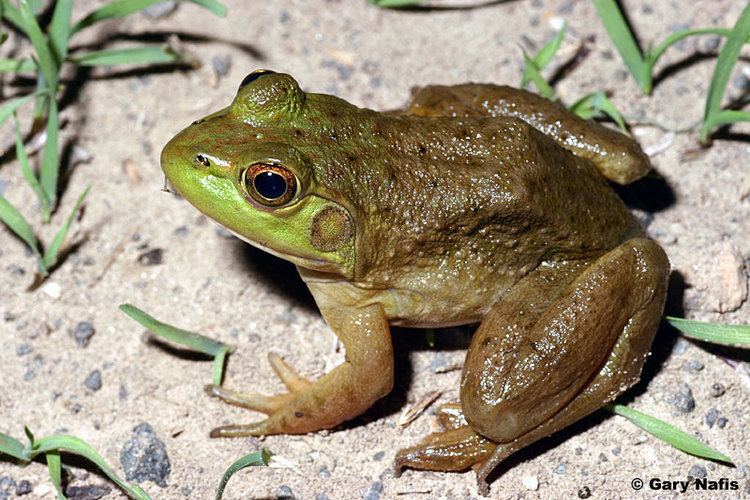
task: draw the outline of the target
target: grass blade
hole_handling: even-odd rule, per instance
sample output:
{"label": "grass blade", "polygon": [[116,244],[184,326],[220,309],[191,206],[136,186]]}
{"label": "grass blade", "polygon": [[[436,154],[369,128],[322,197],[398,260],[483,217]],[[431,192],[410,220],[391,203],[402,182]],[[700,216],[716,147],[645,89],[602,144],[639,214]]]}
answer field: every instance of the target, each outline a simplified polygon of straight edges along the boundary
{"label": "grass blade", "polygon": [[129,304],[121,304],[119,309],[146,328],[155,334],[159,336],[178,343],[196,351],[213,356],[217,356],[224,351],[233,352],[234,348],[228,345],[196,333],[178,328],[162,322],[154,318],[138,308]]}
{"label": "grass blade", "polygon": [[44,275],[48,274],[48,269],[44,266],[44,262],[40,252],[37,239],[31,226],[21,213],[0,194],[0,219],[4,223],[23,241],[27,244],[36,258],[39,271]]}
{"label": "grass blade", "polygon": [[188,0],[193,3],[202,7],[210,11],[214,14],[220,17],[226,17],[227,12],[227,8],[222,3],[215,0]]}
{"label": "grass blade", "polygon": [[619,111],[603,91],[597,91],[581,98],[568,108],[583,119],[589,119],[599,117],[606,116],[616,123],[620,129],[626,131],[627,129],[624,119]]}
{"label": "grass blade", "polygon": [[[58,109],[57,104],[53,97],[47,98],[48,104],[47,120],[46,129],[46,140],[43,148],[40,172],[40,182],[49,203],[50,209],[53,210],[56,204],[57,198],[57,186],[59,171],[58,128]],[[49,222],[49,216],[43,222]]]}
{"label": "grass blade", "polygon": [[616,0],[592,0],[598,13],[613,43],[636,81],[645,93],[651,93],[651,76],[647,73],[648,69],[642,53],[618,5]]}
{"label": "grass blade", "polygon": [[711,118],[721,112],[721,103],[730,77],[745,42],[750,35],[750,4],[748,4],[742,12],[719,54],[712,78],[709,86],[704,115],[704,120],[699,137],[701,142],[705,142],[713,129]]}
{"label": "grass blade", "polygon": [[[568,24],[564,23],[561,28],[554,37],[554,38],[543,46],[532,59],[538,72],[546,67],[551,61],[559,50]],[[527,65],[524,71],[519,87],[524,88],[531,80],[529,73],[529,66]]]}
{"label": "grass blade", "polygon": [[2,105],[0,108],[0,126],[14,113],[22,106],[33,99],[34,99],[40,95],[47,93],[46,89],[42,89],[27,95],[10,100]]}
{"label": "grass blade", "polygon": [[50,479],[57,493],[58,500],[66,500],[62,487],[62,476],[61,459],[59,451],[55,450],[46,453],[45,455]]}
{"label": "grass blade", "polygon": [[37,67],[33,60],[29,59],[0,59],[0,72],[7,73],[5,72],[18,73],[35,71]]}
{"label": "grass blade", "polygon": [[25,24],[22,17],[21,12],[10,3],[9,0],[0,0],[0,9],[3,19],[18,29],[25,33],[26,33]]}
{"label": "grass blade", "polygon": [[734,325],[703,322],[667,316],[666,318],[669,323],[688,337],[703,341],[714,343],[729,345],[750,346],[750,325]]}
{"label": "grass blade", "polygon": [[31,187],[37,196],[40,206],[40,211],[44,217],[49,218],[49,201],[36,176],[31,168],[25,148],[19,124],[17,119],[14,115],[16,142],[16,155],[24,178]]}
{"label": "grass blade", "polygon": [[246,455],[235,461],[225,472],[222,477],[216,492],[215,500],[221,500],[227,483],[231,476],[240,470],[249,466],[267,466],[272,454],[267,448],[262,448],[261,450]]}
{"label": "grass blade", "polygon": [[46,250],[43,257],[45,266],[49,269],[53,268],[57,264],[58,256],[61,247],[64,242],[71,225],[81,206],[90,191],[90,186],[88,186],[79,197],[76,203],[63,226],[58,231],[50,244]]}
{"label": "grass blade", "polygon": [[422,4],[424,0],[370,0],[371,3],[379,7],[388,8],[393,8],[414,6],[418,6]]}
{"label": "grass blade", "polygon": [[41,453],[58,452],[63,451],[83,457],[95,464],[106,476],[120,487],[130,496],[138,500],[152,500],[140,486],[131,483],[127,483],[119,478],[100,454],[84,441],[78,437],[66,435],[52,435],[34,440],[30,451],[34,455]]}
{"label": "grass blade", "polygon": [[43,33],[26,0],[20,0],[20,11],[22,20],[24,24],[24,30],[28,36],[31,42],[39,62],[39,66],[47,86],[52,94],[56,90],[58,77],[57,68],[50,50],[47,38]]}
{"label": "grass blade", "polygon": [[529,80],[536,86],[540,95],[550,100],[557,100],[553,89],[541,74],[539,69],[532,58],[522,48],[525,65],[524,76],[528,76]]}
{"label": "grass blade", "polygon": [[57,67],[58,72],[67,55],[71,27],[70,22],[72,6],[72,0],[57,0],[52,17],[49,30],[50,47]]}
{"label": "grass blade", "polygon": [[225,363],[226,357],[230,352],[231,346],[226,346],[222,349],[215,355],[212,367],[212,384],[217,386],[221,385],[223,381],[223,377],[225,369]]}
{"label": "grass blade", "polygon": [[706,125],[709,130],[720,126],[732,123],[744,121],[750,121],[750,112],[747,112],[735,110],[722,110],[710,116],[706,123]]}
{"label": "grass blade", "polygon": [[164,63],[183,62],[183,57],[166,46],[148,46],[142,47],[116,49],[106,49],[73,56],[69,59],[77,64],[84,66],[108,66],[124,64],[145,64]]}
{"label": "grass blade", "polygon": [[[114,0],[108,4],[90,13],[75,25],[72,30],[73,34],[100,21],[125,17],[142,10],[163,0]],[[193,3],[203,7],[222,17],[226,15],[226,6],[215,0],[188,0]]]}
{"label": "grass blade", "polygon": [[29,461],[28,457],[25,453],[23,444],[19,441],[10,436],[0,432],[0,454],[4,454],[22,461]]}
{"label": "grass blade", "polygon": [[609,404],[604,406],[611,411],[626,418],[640,428],[677,449],[702,458],[718,461],[733,465],[732,460],[728,457],[698,440],[691,435],[669,424],[654,417],[623,405],[615,404]]}

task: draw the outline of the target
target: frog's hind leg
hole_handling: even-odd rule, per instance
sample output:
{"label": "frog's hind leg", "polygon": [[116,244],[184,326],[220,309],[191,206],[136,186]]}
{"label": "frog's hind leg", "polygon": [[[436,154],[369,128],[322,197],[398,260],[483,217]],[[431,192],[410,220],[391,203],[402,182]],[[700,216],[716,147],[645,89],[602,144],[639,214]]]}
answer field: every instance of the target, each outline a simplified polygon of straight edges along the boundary
{"label": "frog's hind leg", "polygon": [[488,493],[486,479],[497,465],[518,450],[571,424],[596,410],[636,383],[658,325],[665,298],[669,264],[663,250],[651,240],[637,238],[624,243],[577,272],[569,284],[552,292],[553,298],[538,299],[544,290],[544,270],[536,271],[520,282],[490,312],[472,340],[462,378],[461,405],[468,422],[477,432],[498,443],[491,456],[476,469],[480,492]]}

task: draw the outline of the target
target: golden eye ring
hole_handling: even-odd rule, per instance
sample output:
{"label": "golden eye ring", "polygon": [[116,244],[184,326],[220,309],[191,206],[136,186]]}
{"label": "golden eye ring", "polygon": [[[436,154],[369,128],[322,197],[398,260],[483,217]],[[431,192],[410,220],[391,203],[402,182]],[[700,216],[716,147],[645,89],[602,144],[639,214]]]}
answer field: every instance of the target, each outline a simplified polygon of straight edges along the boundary
{"label": "golden eye ring", "polygon": [[282,166],[263,163],[256,163],[247,168],[244,173],[242,178],[244,189],[251,198],[262,205],[273,207],[278,207],[286,204],[293,199],[297,192],[297,180],[295,175],[289,170]]}

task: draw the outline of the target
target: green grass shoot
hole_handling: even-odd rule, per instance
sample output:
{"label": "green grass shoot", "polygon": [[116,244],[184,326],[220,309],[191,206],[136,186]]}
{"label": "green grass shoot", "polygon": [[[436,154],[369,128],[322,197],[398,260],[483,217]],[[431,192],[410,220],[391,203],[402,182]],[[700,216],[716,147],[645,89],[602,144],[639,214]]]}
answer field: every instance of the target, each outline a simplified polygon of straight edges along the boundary
{"label": "green grass shoot", "polygon": [[604,406],[610,411],[626,418],[640,428],[650,434],[670,445],[682,451],[698,457],[733,465],[732,460],[727,456],[715,450],[697,439],[691,435],[659,419],[623,405],[617,404],[609,404]]}
{"label": "green grass shoot", "polygon": [[51,480],[58,494],[58,498],[65,499],[62,489],[61,458],[61,452],[72,454],[85,458],[94,464],[111,480],[116,484],[129,496],[137,500],[151,500],[149,495],[139,486],[134,483],[128,483],[119,478],[114,471],[99,453],[83,440],[77,437],[68,435],[52,435],[36,439],[30,429],[24,428],[25,432],[29,442],[26,446],[11,436],[0,433],[0,454],[5,454],[20,461],[22,465],[26,465],[40,455],[45,455]]}
{"label": "green grass shoot", "polygon": [[215,500],[221,500],[227,483],[231,476],[240,470],[249,466],[267,466],[272,455],[272,453],[266,448],[262,448],[261,450],[248,454],[240,458],[230,465],[223,475],[217,489],[216,493]]}
{"label": "green grass shoot", "polygon": [[127,304],[121,304],[119,309],[153,333],[161,337],[182,345],[188,348],[214,357],[212,375],[212,384],[221,385],[223,377],[226,356],[235,350],[234,347],[193,332],[181,329],[159,321],[133,305]]}
{"label": "green grass shoot", "polygon": [[628,131],[624,118],[607,96],[605,92],[601,91],[596,91],[581,98],[569,107],[570,111],[583,118],[588,119],[608,117],[623,131]]}
{"label": "green grass shoot", "polygon": [[699,138],[702,143],[706,143],[711,132],[718,126],[741,121],[750,121],[750,113],[736,110],[722,110],[721,105],[727,84],[740,55],[742,48],[750,36],[750,2],[742,12],[719,54],[710,84],[705,109],[703,123],[700,130]]}
{"label": "green grass shoot", "polygon": [[561,46],[567,27],[567,23],[564,23],[552,40],[548,41],[533,57],[529,57],[524,51],[524,57],[526,65],[519,86],[520,88],[524,88],[533,80],[541,92],[541,89],[535,82],[540,79],[546,83],[546,80],[541,76],[541,72],[554,58]]}
{"label": "green grass shoot", "polygon": [[[612,41],[632,75],[645,94],[650,94],[653,88],[654,68],[657,62],[671,46],[688,37],[702,35],[729,36],[734,31],[724,28],[708,28],[686,29],[674,32],[653,48],[644,52],[639,48],[635,35],[630,29],[626,20],[616,0],[593,0],[599,16]],[[748,42],[748,37],[744,36],[743,43]]]}
{"label": "green grass shoot", "polygon": [[703,322],[667,316],[667,321],[686,336],[695,339],[706,342],[727,345],[745,347],[750,347],[750,325],[735,325]]}

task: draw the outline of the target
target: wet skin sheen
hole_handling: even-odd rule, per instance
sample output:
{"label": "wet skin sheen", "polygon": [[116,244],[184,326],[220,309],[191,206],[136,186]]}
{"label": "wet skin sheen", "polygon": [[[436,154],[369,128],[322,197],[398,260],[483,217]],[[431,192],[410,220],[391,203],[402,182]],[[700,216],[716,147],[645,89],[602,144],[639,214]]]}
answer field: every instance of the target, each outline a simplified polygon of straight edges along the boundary
{"label": "wet skin sheen", "polygon": [[268,355],[272,366],[289,390],[274,397],[210,386],[207,392],[227,402],[269,415],[260,422],[216,428],[210,435],[220,437],[310,432],[333,427],[362,413],[393,388],[393,356],[389,325],[433,327],[479,322],[463,367],[459,402],[442,405],[437,415],[443,430],[396,454],[396,466],[445,471],[475,469],[483,493],[487,475],[511,453],[586,416],[637,382],[662,313],[669,265],[663,250],[647,237],[607,182],[630,183],[649,171],[648,159],[629,137],[572,115],[562,107],[533,94],[508,87],[478,84],[421,87],[405,111],[384,113],[358,108],[334,96],[303,92],[291,76],[262,70],[247,76],[230,106],[193,123],[169,142],[162,152],[161,165],[171,184],[193,205],[247,242],[294,263],[313,294],[323,317],[346,347],[346,362],[314,382],[301,377],[277,355]]}

